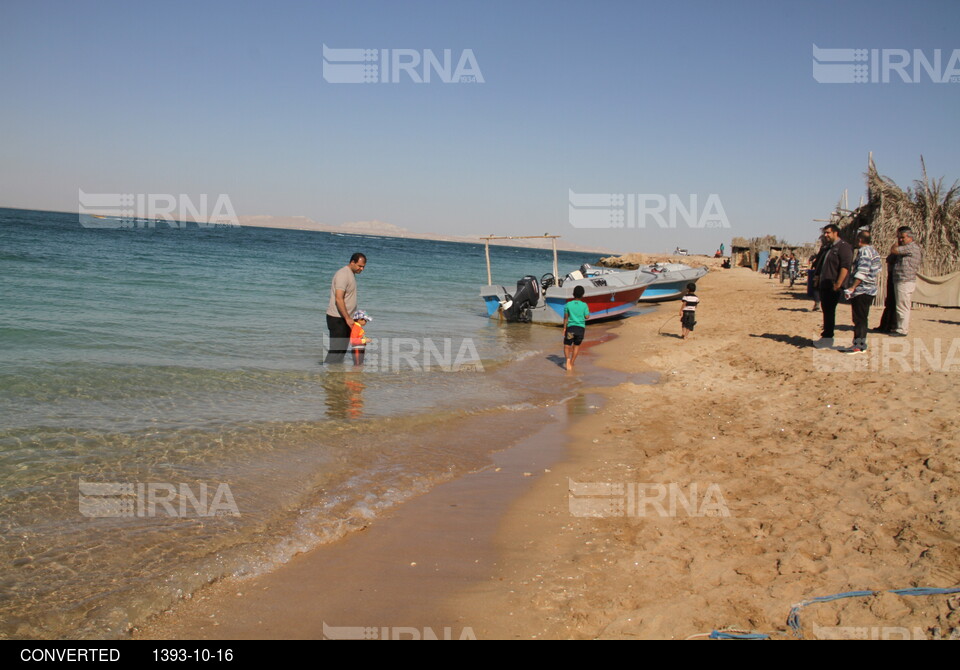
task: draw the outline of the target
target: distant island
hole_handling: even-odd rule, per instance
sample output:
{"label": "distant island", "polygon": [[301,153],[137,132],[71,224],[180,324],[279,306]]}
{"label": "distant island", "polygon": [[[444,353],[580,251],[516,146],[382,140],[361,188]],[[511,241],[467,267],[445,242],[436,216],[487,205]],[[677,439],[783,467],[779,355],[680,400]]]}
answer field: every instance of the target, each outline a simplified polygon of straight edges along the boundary
{"label": "distant island", "polygon": [[[369,235],[438,241],[474,243],[482,243],[482,235],[468,236],[441,235],[433,233],[416,233],[390,223],[378,221],[364,221],[350,222],[337,226],[320,223],[304,216],[283,217],[266,215],[237,216],[239,224],[245,226],[301,230],[358,235]],[[552,248],[551,239],[526,239],[522,240],[499,240],[491,241],[491,245],[522,247],[544,249]],[[566,242],[560,239],[557,245],[558,250],[588,253],[608,254],[617,253],[610,249],[584,246]]]}

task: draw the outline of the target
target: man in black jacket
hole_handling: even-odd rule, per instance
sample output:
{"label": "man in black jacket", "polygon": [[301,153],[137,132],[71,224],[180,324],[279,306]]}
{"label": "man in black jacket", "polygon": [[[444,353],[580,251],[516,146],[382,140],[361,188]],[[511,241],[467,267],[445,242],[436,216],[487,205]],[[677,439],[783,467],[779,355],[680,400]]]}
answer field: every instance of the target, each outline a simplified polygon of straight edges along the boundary
{"label": "man in black jacket", "polygon": [[840,238],[839,227],[834,224],[828,224],[823,230],[827,246],[821,257],[815,280],[820,292],[823,315],[823,331],[819,340],[813,344],[819,348],[833,348],[836,308],[840,300],[843,287],[852,266],[853,256],[852,246]]}

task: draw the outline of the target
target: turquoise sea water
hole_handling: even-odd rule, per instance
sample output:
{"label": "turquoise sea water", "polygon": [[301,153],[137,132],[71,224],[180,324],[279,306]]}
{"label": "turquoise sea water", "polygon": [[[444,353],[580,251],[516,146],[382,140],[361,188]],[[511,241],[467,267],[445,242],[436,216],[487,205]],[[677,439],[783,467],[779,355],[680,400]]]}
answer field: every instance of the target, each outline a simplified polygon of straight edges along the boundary
{"label": "turquoise sea water", "polygon": [[[523,324],[500,325],[487,318],[477,290],[487,281],[482,245],[254,228],[222,229],[89,230],[79,226],[76,215],[0,209],[0,616],[0,637],[112,637],[209,581],[228,574],[267,570],[299,551],[336,538],[439,481],[483,465],[491,449],[489,425],[505,428],[527,408],[553,402],[574,390],[547,355],[559,343],[559,329]],[[366,330],[375,340],[425,348],[425,337],[446,357],[419,355],[365,367],[330,370],[321,365],[330,277],[356,250],[368,255],[368,267],[359,278],[360,305],[375,318]],[[551,252],[513,248],[492,248],[494,281],[511,287],[523,275],[551,271]],[[560,253],[561,272],[597,260],[595,255]],[[89,483],[131,486],[122,495],[83,487]],[[459,356],[480,363],[459,371],[446,364]]]}

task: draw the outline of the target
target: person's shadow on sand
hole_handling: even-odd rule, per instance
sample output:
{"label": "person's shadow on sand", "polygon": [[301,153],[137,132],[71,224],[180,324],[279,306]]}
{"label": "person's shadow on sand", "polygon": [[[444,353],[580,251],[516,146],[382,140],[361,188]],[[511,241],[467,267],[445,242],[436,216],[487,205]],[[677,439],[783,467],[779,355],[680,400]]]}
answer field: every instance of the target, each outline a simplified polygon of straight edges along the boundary
{"label": "person's shadow on sand", "polygon": [[660,337],[665,337],[679,339],[683,339],[681,335],[674,333],[660,333]]}
{"label": "person's shadow on sand", "polygon": [[770,339],[782,343],[791,345],[800,348],[808,348],[814,346],[814,341],[809,338],[792,335],[791,335],[765,333],[761,335],[751,334],[749,337]]}

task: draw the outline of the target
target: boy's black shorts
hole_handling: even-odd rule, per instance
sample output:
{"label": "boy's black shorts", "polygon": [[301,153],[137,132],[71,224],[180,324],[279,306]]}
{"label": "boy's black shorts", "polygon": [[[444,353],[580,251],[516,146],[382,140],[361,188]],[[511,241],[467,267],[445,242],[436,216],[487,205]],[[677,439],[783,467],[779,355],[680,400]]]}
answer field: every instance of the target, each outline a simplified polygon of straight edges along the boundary
{"label": "boy's black shorts", "polygon": [[696,324],[695,316],[695,312],[691,311],[686,311],[682,313],[681,321],[682,327],[688,330],[693,331]]}
{"label": "boy's black shorts", "polygon": [[578,346],[582,343],[585,333],[585,328],[577,326],[568,326],[565,332],[564,339],[564,344]]}

